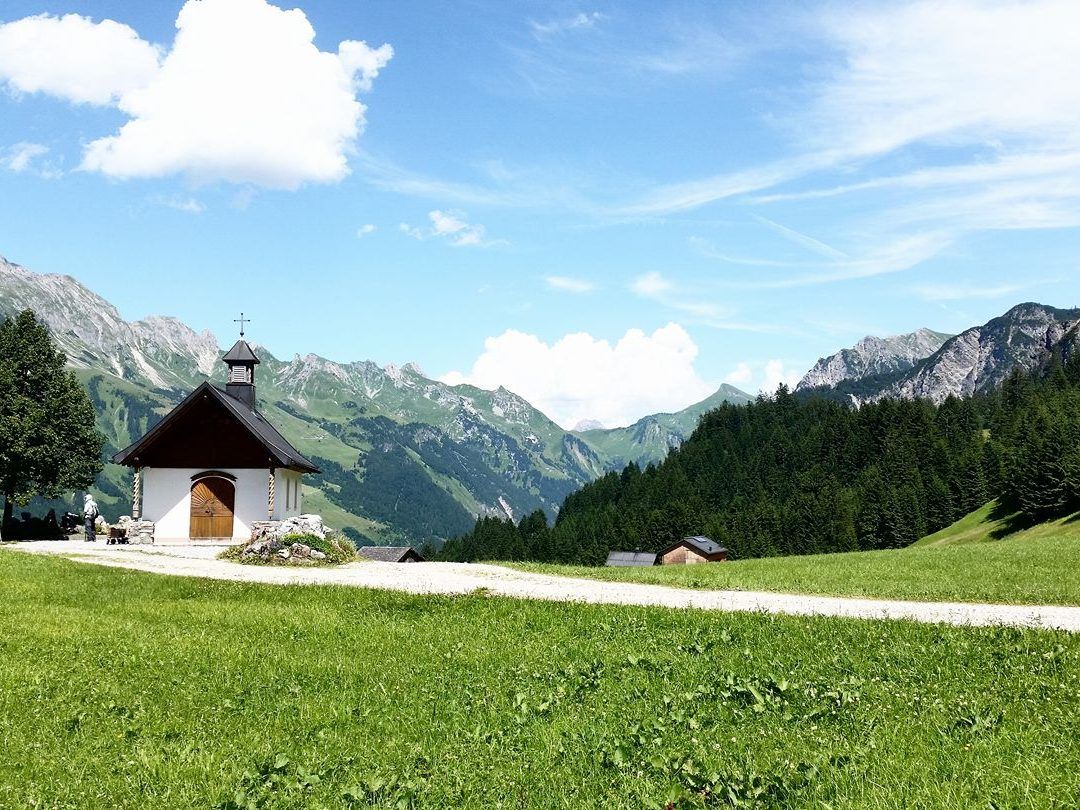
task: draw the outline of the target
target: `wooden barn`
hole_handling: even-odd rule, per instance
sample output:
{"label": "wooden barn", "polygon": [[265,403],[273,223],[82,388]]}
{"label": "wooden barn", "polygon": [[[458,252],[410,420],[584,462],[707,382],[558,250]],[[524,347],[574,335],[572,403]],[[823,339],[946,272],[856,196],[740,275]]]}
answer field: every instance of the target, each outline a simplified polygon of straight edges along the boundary
{"label": "wooden barn", "polygon": [[699,536],[683,538],[661,551],[658,556],[662,565],[676,565],[723,561],[727,559],[727,549],[707,537]]}

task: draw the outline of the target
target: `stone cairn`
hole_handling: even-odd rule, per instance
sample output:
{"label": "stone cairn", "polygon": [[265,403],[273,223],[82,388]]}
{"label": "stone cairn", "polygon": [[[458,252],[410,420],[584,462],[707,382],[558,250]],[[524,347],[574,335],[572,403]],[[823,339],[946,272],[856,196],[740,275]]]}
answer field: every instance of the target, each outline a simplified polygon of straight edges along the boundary
{"label": "stone cairn", "polygon": [[327,532],[319,515],[302,515],[279,521],[253,521],[251,539],[241,551],[241,558],[259,557],[262,561],[268,561],[274,555],[284,560],[322,560],[326,558],[325,553],[299,542],[285,543],[285,538],[295,535],[313,535],[321,539],[325,538]]}

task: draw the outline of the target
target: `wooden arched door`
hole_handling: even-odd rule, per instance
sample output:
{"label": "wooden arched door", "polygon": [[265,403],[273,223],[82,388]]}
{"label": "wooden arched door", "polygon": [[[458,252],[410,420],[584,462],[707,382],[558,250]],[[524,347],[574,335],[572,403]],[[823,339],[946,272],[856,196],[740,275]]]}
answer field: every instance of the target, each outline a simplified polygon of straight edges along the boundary
{"label": "wooden arched door", "polygon": [[235,487],[232,481],[221,477],[205,477],[194,482],[191,491],[190,534],[191,539],[222,538],[231,538],[233,534],[233,513],[235,502]]}

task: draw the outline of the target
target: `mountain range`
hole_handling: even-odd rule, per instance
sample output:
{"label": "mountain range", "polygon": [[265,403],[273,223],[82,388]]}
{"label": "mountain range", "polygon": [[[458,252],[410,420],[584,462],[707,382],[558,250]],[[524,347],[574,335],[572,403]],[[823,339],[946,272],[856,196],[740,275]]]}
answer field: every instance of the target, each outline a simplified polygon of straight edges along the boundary
{"label": "mountain range", "polygon": [[1030,370],[1046,362],[1056,349],[1068,353],[1075,344],[1080,320],[1080,309],[1060,309],[1036,303],[1022,303],[982,325],[973,327],[953,336],[921,329],[916,332],[889,338],[865,338],[853,347],[818,361],[796,387],[797,391],[841,398],[856,404],[890,398],[925,398],[939,403],[950,396],[962,397],[990,390],[1001,384],[1016,368]]}
{"label": "mountain range", "polygon": [[[680,412],[648,415],[630,426],[607,429],[584,423],[567,432],[513,391],[446,384],[426,377],[416,364],[380,366],[370,361],[341,363],[311,354],[283,361],[261,346],[257,383],[259,407],[301,451],[322,468],[305,492],[306,506],[357,539],[378,543],[438,541],[468,531],[477,515],[518,517],[540,508],[553,517],[566,495],[609,471],[658,461],[689,437],[702,414],[724,403],[745,404],[754,397],[729,385]],[[223,382],[222,350],[211,332],[196,332],[176,318],[156,316],[128,323],[111,304],[69,276],[38,274],[0,259],[0,320],[24,308],[34,309],[89,390],[109,454],[135,440],[203,379]],[[952,336],[926,328],[894,337],[870,337],[817,362],[795,387],[801,395],[829,397],[860,404],[888,397],[924,397],[935,401],[985,391],[1001,383],[1015,368],[1033,369],[1057,351],[1067,355],[1080,343],[1080,309],[1062,309],[1026,302],[985,323]],[[129,471],[109,463],[95,486],[106,515],[115,518],[129,507]]]}
{"label": "mountain range", "polygon": [[[370,361],[340,363],[311,354],[280,361],[264,347],[256,347],[261,360],[257,378],[258,406],[302,452],[323,469],[305,493],[305,506],[360,540],[383,543],[445,539],[470,529],[477,515],[521,516],[539,508],[554,515],[565,496],[587,482],[632,460],[642,464],[661,459],[690,435],[702,413],[724,401],[749,402],[752,396],[726,385],[704,401],[678,413],[649,416],[626,428],[566,431],[519,396],[503,388],[490,391],[466,385],[452,386],[427,378],[415,364],[382,367]],[[110,454],[134,440],[205,378],[224,382],[220,347],[211,332],[196,332],[176,318],[156,316],[128,323],[111,304],[69,276],[34,273],[0,258],[0,319],[27,307],[35,311],[88,389]],[[104,514],[114,518],[128,508],[129,472],[109,463],[96,485]]]}

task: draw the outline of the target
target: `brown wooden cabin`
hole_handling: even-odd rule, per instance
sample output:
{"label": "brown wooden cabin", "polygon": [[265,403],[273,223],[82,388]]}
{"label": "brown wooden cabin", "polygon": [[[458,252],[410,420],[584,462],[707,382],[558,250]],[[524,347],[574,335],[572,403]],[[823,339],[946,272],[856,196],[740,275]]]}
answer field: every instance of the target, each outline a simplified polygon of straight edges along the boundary
{"label": "brown wooden cabin", "polygon": [[697,536],[683,538],[664,549],[658,555],[662,565],[695,564],[699,563],[723,561],[727,559],[728,552],[726,548],[716,543],[708,537]]}

